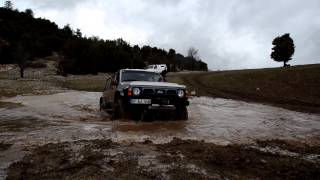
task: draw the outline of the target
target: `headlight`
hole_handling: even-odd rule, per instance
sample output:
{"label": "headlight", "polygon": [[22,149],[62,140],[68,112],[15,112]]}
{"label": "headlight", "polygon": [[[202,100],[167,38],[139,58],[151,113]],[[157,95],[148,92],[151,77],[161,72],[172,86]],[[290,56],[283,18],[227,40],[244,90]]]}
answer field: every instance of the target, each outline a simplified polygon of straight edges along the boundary
{"label": "headlight", "polygon": [[139,96],[141,92],[139,88],[133,88],[132,92],[133,90],[133,95],[135,96]]}
{"label": "headlight", "polygon": [[177,93],[178,97],[182,98],[182,96],[183,98],[185,94],[184,90],[178,90]]}

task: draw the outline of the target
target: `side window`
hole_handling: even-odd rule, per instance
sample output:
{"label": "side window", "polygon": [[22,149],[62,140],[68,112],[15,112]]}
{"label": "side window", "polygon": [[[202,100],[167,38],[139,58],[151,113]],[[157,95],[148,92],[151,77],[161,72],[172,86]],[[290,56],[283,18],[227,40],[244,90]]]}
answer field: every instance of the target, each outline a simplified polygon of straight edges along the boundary
{"label": "side window", "polygon": [[118,85],[120,81],[120,73],[117,73],[116,76],[116,81]]}
{"label": "side window", "polygon": [[157,69],[157,65],[156,66],[155,64],[154,69]]}
{"label": "side window", "polygon": [[111,79],[113,78],[108,78],[106,82],[106,85],[104,90],[110,89],[111,87]]}
{"label": "side window", "polygon": [[110,87],[111,89],[113,85],[114,86],[117,84],[116,79],[116,75],[114,75],[111,77],[111,82]]}

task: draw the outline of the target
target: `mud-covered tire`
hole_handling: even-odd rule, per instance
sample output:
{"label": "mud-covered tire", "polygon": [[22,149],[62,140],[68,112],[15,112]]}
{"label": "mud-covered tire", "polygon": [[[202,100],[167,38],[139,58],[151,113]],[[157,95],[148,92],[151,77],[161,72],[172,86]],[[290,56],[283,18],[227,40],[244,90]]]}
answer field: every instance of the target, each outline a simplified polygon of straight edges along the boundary
{"label": "mud-covered tire", "polygon": [[184,107],[178,107],[176,110],[176,120],[188,120],[188,112],[187,107],[183,106]]}
{"label": "mud-covered tire", "polygon": [[166,77],[167,73],[167,71],[165,70],[161,72],[161,75],[164,77]]}
{"label": "mud-covered tire", "polygon": [[112,118],[114,120],[121,119],[125,118],[125,114],[123,105],[121,100],[116,100],[114,104]]}
{"label": "mud-covered tire", "polygon": [[102,111],[105,109],[103,102],[104,101],[100,98],[99,106],[99,110]]}
{"label": "mud-covered tire", "polygon": [[143,120],[143,116],[142,116],[144,112],[140,111],[136,111],[131,113],[131,118],[136,121],[138,121]]}

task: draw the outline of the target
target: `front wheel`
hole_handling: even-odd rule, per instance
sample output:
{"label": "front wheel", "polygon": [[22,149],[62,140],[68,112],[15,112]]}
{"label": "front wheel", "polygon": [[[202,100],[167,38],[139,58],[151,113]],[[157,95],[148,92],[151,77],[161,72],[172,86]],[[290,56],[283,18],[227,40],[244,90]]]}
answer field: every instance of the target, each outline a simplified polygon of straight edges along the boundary
{"label": "front wheel", "polygon": [[167,71],[168,70],[163,70],[161,73],[162,76],[165,77],[166,77]]}
{"label": "front wheel", "polygon": [[179,120],[188,120],[188,114],[187,107],[183,106],[184,107],[177,107],[176,112],[176,119]]}
{"label": "front wheel", "polygon": [[125,114],[123,104],[121,100],[116,100],[114,104],[113,110],[113,114],[112,119],[114,120],[118,119],[122,119],[125,118]]}

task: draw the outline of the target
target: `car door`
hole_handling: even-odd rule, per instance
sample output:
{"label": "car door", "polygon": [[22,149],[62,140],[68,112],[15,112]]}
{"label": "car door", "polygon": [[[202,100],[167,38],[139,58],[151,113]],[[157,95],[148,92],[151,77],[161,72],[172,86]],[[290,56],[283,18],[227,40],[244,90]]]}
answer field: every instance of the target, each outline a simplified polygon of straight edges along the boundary
{"label": "car door", "polygon": [[111,88],[111,82],[112,78],[111,77],[107,79],[105,87],[103,93],[103,95],[102,95],[105,108],[108,109],[112,108],[111,107],[111,105],[109,101],[109,96]]}
{"label": "car door", "polygon": [[109,79],[109,81],[106,86],[106,88],[104,92],[105,102],[107,107],[112,107],[112,106],[114,102],[114,96],[117,88],[118,82],[116,77],[118,76],[114,75]]}

